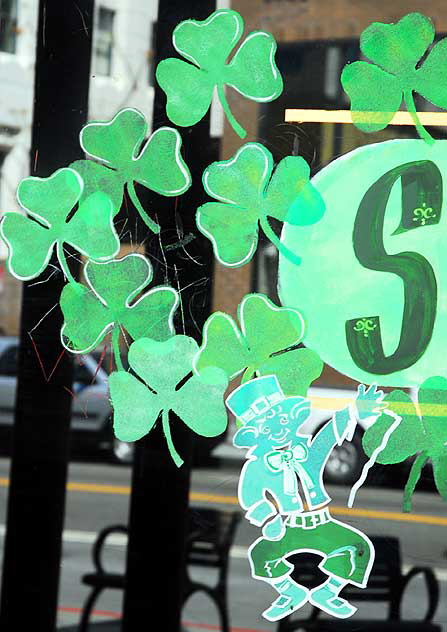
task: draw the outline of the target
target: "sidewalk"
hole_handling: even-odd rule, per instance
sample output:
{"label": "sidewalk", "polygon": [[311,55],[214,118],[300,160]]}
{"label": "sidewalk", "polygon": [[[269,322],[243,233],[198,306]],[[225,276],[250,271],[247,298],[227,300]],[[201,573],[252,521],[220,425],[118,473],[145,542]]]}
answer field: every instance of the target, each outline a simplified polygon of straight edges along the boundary
{"label": "sidewalk", "polygon": [[[121,632],[121,620],[109,622],[110,621],[95,623],[89,623],[89,632]],[[78,625],[68,627],[58,628],[59,632],[78,632]],[[185,629],[184,632],[188,632]]]}

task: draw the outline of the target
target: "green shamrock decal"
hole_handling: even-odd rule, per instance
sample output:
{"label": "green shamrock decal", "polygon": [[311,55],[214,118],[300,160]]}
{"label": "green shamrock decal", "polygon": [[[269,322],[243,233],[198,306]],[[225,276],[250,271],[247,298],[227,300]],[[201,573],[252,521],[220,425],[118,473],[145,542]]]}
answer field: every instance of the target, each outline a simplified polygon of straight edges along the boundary
{"label": "green shamrock decal", "polygon": [[167,127],[162,127],[153,132],[147,141],[141,146],[148,130],[148,125],[143,115],[137,109],[128,108],[121,110],[111,121],[88,123],[80,132],[80,142],[83,150],[101,164],[88,160],[75,161],[70,166],[77,171],[85,181],[87,193],[98,189],[107,193],[113,202],[115,214],[119,211],[125,186],[134,205],[144,222],[153,232],[158,233],[160,229],[159,225],[147,215],[136,194],[134,183],[138,182],[156,193],[166,196],[177,196],[182,194],[189,188],[191,181],[190,173],[180,153],[182,140],[177,130]]}
{"label": "green shamrock decal", "polygon": [[73,169],[63,167],[47,178],[29,177],[22,180],[18,188],[17,195],[19,202],[28,215],[14,212],[6,212],[0,226],[0,233],[8,248],[8,268],[12,275],[21,280],[28,280],[39,276],[46,267],[52,255],[54,246],[62,269],[66,277],[71,283],[75,283],[66,260],[63,244],[68,243],[85,256],[96,261],[104,261],[112,258],[118,253],[120,244],[113,223],[113,210],[111,201],[107,195],[101,192],[92,193],[81,202],[77,210],[73,213],[73,209],[80,200],[83,192],[83,181]]}
{"label": "green shamrock decal", "polygon": [[204,170],[203,182],[206,192],[219,201],[207,203],[198,208],[196,219],[199,230],[212,241],[215,255],[219,262],[230,267],[239,267],[251,260],[256,249],[258,241],[259,223],[267,236],[283,255],[298,266],[301,262],[300,257],[286,248],[279,239],[269,224],[268,216],[295,225],[305,225],[312,224],[320,220],[325,210],[325,204],[319,192],[314,188],[309,179],[310,167],[303,158],[298,156],[288,156],[281,160],[273,173],[273,157],[269,150],[259,143],[247,143],[241,147],[230,160],[214,162]]}
{"label": "green shamrock decal", "polygon": [[447,378],[435,376],[427,379],[421,386],[418,393],[418,410],[409,396],[404,391],[396,390],[384,396],[387,408],[403,419],[389,438],[384,448],[380,449],[383,443],[385,434],[394,420],[385,411],[365,433],[363,437],[363,446],[366,453],[370,458],[375,450],[379,450],[377,462],[383,464],[399,463],[412,456],[417,455],[412,465],[405,488],[403,506],[404,511],[411,511],[411,499],[423,467],[427,461],[431,459],[436,487],[443,498],[447,501]]}
{"label": "green shamrock decal", "polygon": [[242,381],[245,382],[256,376],[276,374],[284,392],[288,395],[305,395],[310,384],[321,374],[323,364],[317,353],[305,348],[289,349],[299,344],[304,334],[304,321],[300,311],[289,308],[278,308],[263,294],[248,294],[238,306],[238,319],[240,323],[240,329],[229,315],[217,311],[209,317],[204,326],[203,333],[203,343],[194,361],[194,371],[201,376],[203,370],[214,366],[223,370],[231,380],[244,371]]}
{"label": "green shamrock decal", "polygon": [[122,371],[112,373],[109,378],[110,393],[114,414],[114,430],[117,437],[124,441],[134,441],[146,435],[154,426],[161,412],[163,429],[170,453],[176,465],[180,466],[183,461],[175,449],[170,431],[169,412],[173,411],[183,422],[197,434],[207,437],[217,436],[223,432],[227,425],[227,416],[223,400],[228,381],[224,372],[216,368],[209,368],[203,371],[200,376],[192,374],[192,361],[198,347],[196,342],[190,337],[177,335],[164,342],[158,342],[148,338],[139,339],[131,345],[128,356],[129,364],[135,375]]}
{"label": "green shamrock decal", "polygon": [[413,92],[417,92],[437,107],[447,109],[447,37],[441,40],[433,46],[423,63],[419,63],[434,40],[435,30],[432,21],[420,13],[410,13],[395,24],[372,23],[362,34],[360,40],[360,47],[364,55],[373,62],[357,61],[344,67],[340,80],[351,101],[352,118],[355,125],[364,132],[374,132],[385,128],[399,109],[403,99],[413,119],[419,134],[426,142],[433,143],[433,139],[419,121],[414,101]]}
{"label": "green shamrock decal", "polygon": [[242,138],[246,137],[246,133],[233,116],[225,96],[225,85],[232,87],[245,97],[258,102],[269,102],[275,99],[281,94],[283,87],[282,78],[275,63],[276,42],[271,34],[263,31],[254,31],[245,38],[229,63],[225,63],[243,34],[244,26],[243,18],[237,12],[229,9],[223,9],[214,12],[209,18],[203,21],[187,20],[178,24],[173,33],[173,44],[176,51],[188,61],[186,62],[176,58],[169,58],[160,62],[156,70],[157,81],[167,96],[166,114],[174,124],[181,126],[191,126],[200,121],[209,109],[215,89],[225,113],[234,130]]}
{"label": "green shamrock decal", "polygon": [[74,353],[85,353],[95,348],[108,332],[113,331],[112,338],[117,366],[122,367],[119,351],[119,338],[120,330],[125,329],[134,340],[149,335],[156,340],[165,340],[174,334],[173,315],[179,301],[178,293],[172,287],[157,287],[141,294],[152,279],[152,266],[146,258],[138,254],[131,254],[104,264],[99,264],[89,261],[83,269],[87,285],[78,283],[65,286],[61,294],[60,303],[65,321],[61,331],[61,340],[65,348]]}

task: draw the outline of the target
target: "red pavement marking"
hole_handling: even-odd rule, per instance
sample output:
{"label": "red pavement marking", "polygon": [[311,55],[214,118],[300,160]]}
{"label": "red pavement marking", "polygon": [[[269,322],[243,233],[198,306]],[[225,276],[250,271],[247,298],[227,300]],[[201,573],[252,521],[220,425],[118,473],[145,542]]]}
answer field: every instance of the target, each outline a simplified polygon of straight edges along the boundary
{"label": "red pavement marking", "polygon": [[[186,621],[182,621],[182,625],[193,628],[208,630],[221,630],[221,626],[203,623]],[[120,619],[122,615],[117,612],[101,610],[93,610],[91,614],[94,616],[102,616],[114,619]],[[57,608],[61,612],[80,614],[83,609],[76,607],[61,606]],[[259,629],[236,627],[232,627],[230,632],[266,632]]]}
{"label": "red pavement marking", "polygon": [[[110,618],[117,619],[121,618],[121,613],[103,610],[92,610],[92,616],[102,616]],[[76,614],[80,614],[82,612],[82,608],[76,607],[60,606],[62,607],[58,607],[58,611],[63,612]]]}

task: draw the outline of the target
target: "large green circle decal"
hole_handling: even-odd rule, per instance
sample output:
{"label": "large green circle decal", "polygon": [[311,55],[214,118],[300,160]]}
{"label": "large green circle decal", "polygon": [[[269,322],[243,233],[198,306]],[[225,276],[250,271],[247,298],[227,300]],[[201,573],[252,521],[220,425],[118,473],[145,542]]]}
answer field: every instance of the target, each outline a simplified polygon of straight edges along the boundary
{"label": "large green circle decal", "polygon": [[429,145],[420,140],[393,140],[360,148],[334,161],[311,180],[326,202],[326,213],[317,224],[301,227],[284,224],[282,242],[303,259],[300,267],[280,256],[279,273],[279,293],[283,305],[302,309],[307,321],[306,344],[319,353],[323,360],[339,371],[359,381],[390,386],[417,386],[430,376],[446,374],[447,363],[447,214],[443,208],[447,175],[447,140]]}

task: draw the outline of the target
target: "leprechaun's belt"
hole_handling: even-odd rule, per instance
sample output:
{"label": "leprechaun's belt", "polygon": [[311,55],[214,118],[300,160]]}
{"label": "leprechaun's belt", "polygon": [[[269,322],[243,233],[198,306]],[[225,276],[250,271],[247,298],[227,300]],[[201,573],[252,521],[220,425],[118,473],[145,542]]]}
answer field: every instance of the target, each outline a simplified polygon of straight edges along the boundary
{"label": "leprechaun's belt", "polygon": [[303,528],[304,529],[312,529],[317,527],[330,521],[331,517],[328,508],[326,507],[320,510],[300,513],[296,513],[288,515],[285,521],[286,526]]}

